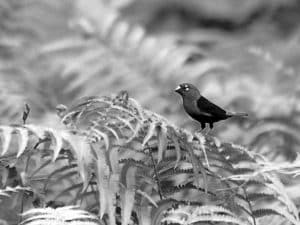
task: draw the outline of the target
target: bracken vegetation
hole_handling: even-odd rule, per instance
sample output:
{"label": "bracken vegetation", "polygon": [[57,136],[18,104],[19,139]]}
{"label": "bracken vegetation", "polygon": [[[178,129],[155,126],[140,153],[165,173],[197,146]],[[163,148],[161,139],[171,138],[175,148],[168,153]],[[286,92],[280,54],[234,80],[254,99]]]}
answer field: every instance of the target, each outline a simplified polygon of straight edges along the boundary
{"label": "bracken vegetation", "polygon": [[[300,56],[298,18],[299,2],[291,0],[244,1],[237,8],[235,0],[219,1],[185,1],[169,0],[164,2],[153,0],[51,0],[0,0],[0,103],[0,224],[104,224],[115,225],[200,224],[277,225],[300,224],[299,214],[300,202],[299,188],[300,160],[298,155],[300,144],[300,81],[298,60]],[[195,84],[207,96],[227,109],[249,112],[250,116],[246,119],[232,119],[217,125],[215,129],[207,133],[198,131],[198,125],[194,123],[184,114],[173,90],[178,84],[187,81]]]}

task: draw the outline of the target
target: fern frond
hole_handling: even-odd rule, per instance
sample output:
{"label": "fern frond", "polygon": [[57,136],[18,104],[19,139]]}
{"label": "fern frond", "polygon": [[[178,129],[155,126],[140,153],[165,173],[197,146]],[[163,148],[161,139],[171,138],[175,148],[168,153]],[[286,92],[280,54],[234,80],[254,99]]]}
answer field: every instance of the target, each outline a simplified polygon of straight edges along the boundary
{"label": "fern frond", "polygon": [[239,218],[233,213],[226,209],[222,207],[216,206],[200,206],[196,207],[186,206],[180,206],[176,209],[170,210],[162,221],[165,222],[177,223],[182,224],[191,224],[199,222],[219,222],[231,224],[245,225],[249,225],[251,223],[248,221],[244,221]]}
{"label": "fern frond", "polygon": [[[190,183],[187,183],[187,184],[175,186],[166,187],[163,191],[164,191],[164,194],[168,195],[172,195],[177,192],[183,192],[187,190],[196,190],[200,192],[201,193],[206,193],[205,191],[206,191],[205,189],[201,188],[198,187]],[[216,196],[215,195],[213,192],[207,191],[207,193],[208,194],[212,196]]]}
{"label": "fern frond", "polygon": [[137,168],[135,167],[131,167],[131,168],[127,170],[125,187],[126,187],[124,191],[122,193],[121,191],[122,207],[122,225],[125,225],[129,223],[131,215],[135,202],[135,186],[137,186],[136,181],[136,176]]}
{"label": "fern frond", "polygon": [[146,219],[147,217],[148,221],[151,217],[151,225],[160,224],[165,216],[166,210],[169,210],[173,208],[178,206],[179,202],[177,200],[171,199],[170,198],[168,199],[159,201],[158,203],[158,207],[151,210],[151,214],[144,217],[142,221]]}
{"label": "fern frond", "polygon": [[269,200],[272,200],[277,197],[274,194],[270,193],[263,193],[257,192],[259,193],[248,193],[247,196],[247,200],[251,202],[252,201],[261,200],[265,200],[266,202],[269,198]]}
{"label": "fern frond", "polygon": [[27,211],[22,214],[23,218],[22,222],[20,224],[24,225],[25,224],[29,225],[31,224],[35,224],[39,223],[40,224],[59,223],[80,224],[99,225],[104,224],[103,222],[98,219],[98,217],[86,211],[82,210],[75,206],[65,206],[67,207],[55,208],[57,209],[49,208],[42,208],[32,209]]}
{"label": "fern frond", "polygon": [[[61,192],[54,195],[58,199],[70,194],[68,202],[73,203],[97,196],[90,201],[98,206],[99,214],[102,219],[108,216],[110,225],[116,223],[114,213],[117,207],[122,207],[121,220],[123,224],[127,224],[131,219],[132,212],[145,216],[144,221],[150,221],[150,208],[155,206],[153,221],[159,222],[163,220],[165,211],[179,205],[181,201],[192,200],[204,206],[203,210],[208,209],[210,203],[212,207],[223,207],[234,214],[213,211],[211,215],[202,212],[201,216],[196,216],[193,221],[205,221],[210,219],[221,222],[242,224],[250,217],[256,219],[252,213],[256,210],[269,208],[267,204],[271,204],[282,210],[283,218],[296,224],[298,220],[297,209],[276,177],[274,169],[263,156],[249,151],[247,148],[230,143],[223,143],[214,138],[197,134],[197,137],[184,130],[178,128],[156,113],[143,109],[138,102],[128,96],[127,92],[121,92],[117,95],[102,97],[87,97],[74,102],[70,107],[64,107],[60,114],[62,120],[69,129],[61,130],[33,125],[13,126],[0,126],[2,138],[1,142],[3,158],[12,153],[15,158],[20,159],[24,156],[34,155],[44,150],[46,152],[45,161],[32,172],[34,176],[45,167],[50,167],[55,163],[61,163],[48,173],[49,182],[46,182],[45,190],[50,193],[58,180],[66,182]],[[77,181],[79,173],[81,180]],[[166,201],[166,205],[160,203]]]}
{"label": "fern frond", "polygon": [[276,210],[270,209],[258,209],[253,211],[252,210],[252,215],[257,218],[266,216],[275,215],[279,215],[278,212],[274,211]]}
{"label": "fern frond", "polygon": [[[80,142],[74,143],[78,138],[74,139],[74,135],[67,131],[56,130],[52,128],[33,125],[25,125],[21,126],[0,126],[0,130],[2,135],[1,143],[2,142],[1,150],[1,155],[4,156],[11,153],[16,153],[16,159],[26,152],[29,153],[32,151],[36,150],[33,145],[32,141],[37,141],[43,139],[48,140],[52,146],[51,150],[53,151],[53,155],[52,159],[54,162],[57,158],[61,150],[65,146],[70,146],[73,151],[79,156],[79,160],[88,155],[80,155],[81,150],[78,150],[78,145]],[[17,141],[18,145],[17,149],[12,148],[12,138]],[[15,134],[18,137],[14,138]],[[84,143],[84,140],[80,140],[83,141],[80,143]],[[32,148],[34,149],[30,149],[30,145]],[[85,154],[89,152],[87,151]]]}
{"label": "fern frond", "polygon": [[286,211],[279,210],[276,206],[273,208],[267,208],[257,209],[252,212],[252,215],[256,217],[257,218],[259,218],[267,216],[274,216],[276,215],[281,217],[285,219],[291,223],[292,224],[296,224],[296,225],[300,224],[298,219],[292,216]]}
{"label": "fern frond", "polygon": [[28,192],[32,191],[32,189],[28,187],[24,187],[18,186],[12,187],[8,186],[4,189],[0,189],[0,196],[2,196],[11,197],[9,196],[13,193],[15,193],[23,191],[30,191]]}

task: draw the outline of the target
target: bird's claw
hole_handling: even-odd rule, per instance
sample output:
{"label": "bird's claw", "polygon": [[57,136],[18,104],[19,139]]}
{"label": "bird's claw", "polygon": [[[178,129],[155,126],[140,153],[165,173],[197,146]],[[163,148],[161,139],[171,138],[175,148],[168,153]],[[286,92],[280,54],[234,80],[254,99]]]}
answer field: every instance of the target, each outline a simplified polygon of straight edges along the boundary
{"label": "bird's claw", "polygon": [[204,135],[208,135],[211,129],[206,127],[204,128],[203,128],[196,130],[196,133],[200,133]]}
{"label": "bird's claw", "polygon": [[208,135],[211,129],[209,128],[207,128],[205,132],[205,135]]}

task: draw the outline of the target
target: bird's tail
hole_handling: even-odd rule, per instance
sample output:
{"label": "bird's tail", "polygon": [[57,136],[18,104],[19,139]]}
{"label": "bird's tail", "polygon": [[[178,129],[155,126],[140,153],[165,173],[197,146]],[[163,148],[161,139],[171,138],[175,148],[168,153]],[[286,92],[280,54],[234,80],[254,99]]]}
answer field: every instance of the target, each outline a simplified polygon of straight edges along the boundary
{"label": "bird's tail", "polygon": [[225,114],[229,117],[237,116],[238,117],[244,117],[248,116],[248,114],[243,112],[228,112]]}

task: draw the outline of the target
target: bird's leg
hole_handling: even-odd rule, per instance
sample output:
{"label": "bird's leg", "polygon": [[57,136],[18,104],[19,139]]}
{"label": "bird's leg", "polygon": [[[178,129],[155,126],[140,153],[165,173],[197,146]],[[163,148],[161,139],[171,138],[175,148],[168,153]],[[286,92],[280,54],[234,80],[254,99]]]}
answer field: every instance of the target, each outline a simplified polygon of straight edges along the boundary
{"label": "bird's leg", "polygon": [[205,123],[201,123],[201,129],[197,130],[196,129],[196,133],[200,133],[204,131],[203,130],[206,128],[206,124]]}
{"label": "bird's leg", "polygon": [[210,134],[209,133],[209,131],[211,131],[213,128],[213,123],[209,123],[209,129],[208,128],[205,134],[206,135]]}
{"label": "bird's leg", "polygon": [[203,134],[207,135],[209,132],[209,127],[205,126],[205,130],[203,130]]}

